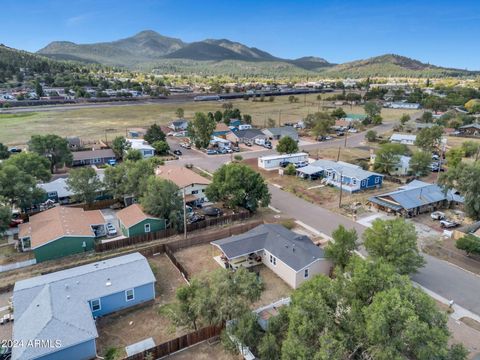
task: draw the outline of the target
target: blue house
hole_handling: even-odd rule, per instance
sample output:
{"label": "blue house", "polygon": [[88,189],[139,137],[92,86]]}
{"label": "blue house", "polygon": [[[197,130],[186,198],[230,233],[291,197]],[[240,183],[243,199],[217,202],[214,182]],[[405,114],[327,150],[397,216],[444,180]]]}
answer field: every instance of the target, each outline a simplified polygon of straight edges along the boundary
{"label": "blue house", "polygon": [[314,179],[323,178],[325,183],[339,188],[341,187],[343,191],[352,192],[381,187],[383,182],[383,175],[376,173],[364,170],[359,166],[341,161],[323,160],[318,160],[305,167],[299,168],[297,170],[297,176],[307,179]]}
{"label": "blue house", "polygon": [[14,316],[15,320],[12,337],[14,343],[20,345],[12,349],[12,360],[40,359],[45,360],[86,360],[96,358],[96,345],[95,340],[98,336],[95,322],[95,318],[151,300],[155,299],[155,278],[146,259],[139,252],[118,257],[20,281],[15,284],[13,295]]}

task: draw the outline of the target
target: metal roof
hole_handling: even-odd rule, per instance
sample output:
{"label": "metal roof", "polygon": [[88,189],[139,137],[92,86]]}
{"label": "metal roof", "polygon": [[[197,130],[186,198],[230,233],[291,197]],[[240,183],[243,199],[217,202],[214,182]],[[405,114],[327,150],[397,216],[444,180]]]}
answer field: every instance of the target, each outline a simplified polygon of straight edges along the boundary
{"label": "metal roof", "polygon": [[267,138],[266,137],[266,136],[263,132],[258,129],[257,129],[251,128],[253,129],[238,130],[232,133],[238,138],[242,138],[253,139],[257,137]]}
{"label": "metal roof", "polygon": [[118,257],[32,278],[16,282],[13,294],[13,302],[15,321],[13,328],[13,340],[17,343],[23,341],[25,345],[30,340],[61,340],[61,348],[37,347],[29,346],[13,347],[12,360],[37,358],[60,350],[98,337],[96,327],[88,301],[154,282],[155,278],[145,257],[138,253]]}
{"label": "metal roof", "polygon": [[65,178],[59,178],[55,180],[47,183],[38,184],[38,187],[42,189],[47,193],[56,192],[59,198],[60,198],[72,196],[75,194],[70,190],[68,188]]}
{"label": "metal roof", "polygon": [[[395,191],[383,194],[370,198],[370,201],[393,208],[396,206],[383,199],[389,198],[398,203],[400,207],[407,210],[434,203],[446,200],[450,201],[463,202],[463,198],[457,194],[452,190],[444,191],[439,185],[424,182],[417,180],[415,180],[410,183],[401,187]],[[395,210],[399,210],[401,208],[395,208]]]}
{"label": "metal roof", "polygon": [[260,157],[261,160],[266,161],[271,160],[286,159],[284,160],[289,159],[297,157],[306,157],[308,160],[308,154],[303,152],[299,153],[285,154],[279,154],[271,155]]}
{"label": "metal roof", "polygon": [[298,139],[298,133],[296,129],[294,127],[290,126],[282,126],[284,127],[280,127],[268,128],[263,131],[265,133],[269,133],[273,135],[271,136],[288,136],[295,140]]}
{"label": "metal roof", "polygon": [[383,175],[369,171],[363,170],[360,166],[340,161],[336,162],[337,161],[327,160],[322,159],[314,162],[308,166],[316,167],[321,170],[317,171],[318,172],[322,170],[334,171],[338,173],[342,173],[342,176],[353,178],[360,180],[366,179],[372,175],[383,177]]}
{"label": "metal roof", "polygon": [[276,257],[295,271],[299,271],[318,259],[324,259],[324,250],[317,246],[306,236],[295,233],[278,224],[263,224],[243,234],[211,242],[215,246],[219,247],[228,259],[233,259],[263,250],[267,251]]}
{"label": "metal roof", "polygon": [[309,166],[302,167],[297,169],[297,172],[302,173],[307,175],[311,175],[322,172],[324,170],[316,166],[308,165]]}

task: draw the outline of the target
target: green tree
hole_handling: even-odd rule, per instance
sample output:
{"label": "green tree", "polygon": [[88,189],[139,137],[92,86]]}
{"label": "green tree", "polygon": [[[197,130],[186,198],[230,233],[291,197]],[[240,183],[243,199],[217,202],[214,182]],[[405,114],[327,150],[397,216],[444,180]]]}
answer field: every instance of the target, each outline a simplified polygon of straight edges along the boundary
{"label": "green tree", "polygon": [[267,123],[267,128],[272,128],[276,126],[276,121],[274,119],[270,118],[268,118]]}
{"label": "green tree", "polygon": [[405,114],[404,112],[400,118],[400,122],[403,126],[404,125],[409,121],[410,121],[411,118],[409,114]]}
{"label": "green tree", "polygon": [[70,171],[68,179],[66,181],[68,188],[73,192],[75,197],[77,201],[84,202],[90,204],[94,202],[98,194],[103,188],[103,184],[96,172],[92,167],[81,167],[83,168],[73,169]]}
{"label": "green tree", "polygon": [[163,155],[167,154],[170,149],[170,148],[167,142],[165,141],[157,141],[153,143],[152,146],[155,150],[156,154]]}
{"label": "green tree", "polygon": [[449,167],[456,167],[462,160],[464,156],[464,150],[461,148],[452,148],[446,152],[446,157],[447,163]]}
{"label": "green tree", "polygon": [[464,204],[466,212],[469,216],[475,219],[480,219],[480,163],[476,162],[471,164],[467,164],[462,162],[455,167],[449,167],[447,172],[440,175],[439,179],[439,183],[443,186],[445,191],[454,188],[458,190],[464,197]]}
{"label": "green tree", "polygon": [[426,123],[432,123],[433,121],[433,116],[432,112],[426,111],[425,111],[420,118],[421,122]]}
{"label": "green tree", "polygon": [[51,179],[50,167],[50,163],[47,158],[44,157],[32,152],[23,152],[12,156],[3,162],[4,165],[12,165],[16,167],[26,173],[32,176],[39,181],[46,182]]}
{"label": "green tree", "polygon": [[3,163],[0,167],[0,195],[9,202],[10,205],[15,205],[22,209],[27,208],[44,200],[45,196],[45,192],[41,189],[37,187],[37,180],[31,175],[26,173],[20,169],[13,165],[5,165]]}
{"label": "green tree", "polygon": [[288,154],[296,153],[299,150],[297,142],[289,136],[285,136],[280,139],[276,147],[277,152],[281,154],[285,153]]}
{"label": "green tree", "polygon": [[475,254],[480,254],[480,237],[477,236],[473,234],[467,234],[461,238],[456,241],[455,246],[459,249],[463,250],[468,254],[466,255]]}
{"label": "green tree", "polygon": [[221,111],[217,110],[218,111],[215,111],[214,115],[214,119],[217,123],[221,121],[222,121],[223,115]]}
{"label": "green tree", "polygon": [[178,117],[176,118],[182,119],[184,116],[184,109],[182,108],[177,108],[175,112],[175,115]]}
{"label": "green tree", "polygon": [[248,114],[243,114],[243,122],[246,124],[251,124],[252,122],[252,116]]}
{"label": "green tree", "polygon": [[187,131],[190,138],[197,148],[205,148],[209,146],[210,140],[216,125],[215,121],[208,118],[205,113],[200,112],[196,112],[193,120],[188,125]]}
{"label": "green tree", "polygon": [[416,137],[415,145],[426,151],[432,152],[433,150],[437,148],[440,143],[443,133],[443,127],[436,125],[429,128],[425,128],[420,130]]}
{"label": "green tree", "polygon": [[382,144],[376,154],[374,165],[374,170],[383,173],[390,174],[397,165],[398,165],[401,155],[408,155],[409,153],[408,149],[405,144],[385,143],[387,144]]}
{"label": "green tree", "polygon": [[136,149],[128,149],[125,154],[124,156],[124,160],[133,161],[133,162],[138,161],[142,159],[142,154],[140,150]]}
{"label": "green tree", "polygon": [[259,205],[265,207],[269,205],[271,196],[264,180],[261,175],[242,163],[232,163],[221,166],[214,174],[212,182],[207,188],[206,193],[207,197],[212,201],[223,201],[228,207],[232,208],[240,206],[254,213]]}
{"label": "green tree", "polygon": [[259,357],[263,360],[280,360],[281,356],[281,349],[275,337],[272,333],[268,332],[261,338],[258,348]]}
{"label": "green tree", "polygon": [[44,93],[43,88],[39,81],[37,80],[35,83],[35,91],[38,97],[40,97],[44,96]]}
{"label": "green tree", "polygon": [[377,138],[377,132],[374,130],[368,130],[365,135],[366,140],[369,142],[375,142]]}
{"label": "green tree", "polygon": [[423,176],[427,175],[430,171],[430,166],[432,162],[432,158],[430,153],[422,151],[415,151],[412,156],[409,163],[409,167],[412,173],[417,176]]}
{"label": "green tree", "polygon": [[0,202],[0,234],[1,234],[6,230],[8,229],[12,218],[12,212],[10,207],[2,204]]}
{"label": "green tree", "polygon": [[371,258],[376,259],[381,259],[394,267],[401,274],[410,274],[416,272],[420,267],[424,266],[425,262],[418,249],[415,226],[401,218],[390,220],[376,220],[372,223],[372,227],[365,230],[363,237],[365,247]]}
{"label": "green tree", "polygon": [[126,151],[130,149],[131,145],[131,143],[127,141],[125,137],[121,136],[119,136],[115,138],[114,139],[111,146],[113,151],[118,159],[123,159],[124,156]]}
{"label": "green tree", "polygon": [[155,123],[149,127],[146,132],[144,136],[144,140],[151,144],[152,144],[157,141],[164,141],[166,140],[166,136],[165,134],[162,130],[160,126]]}
{"label": "green tree", "polygon": [[364,110],[367,116],[372,122],[380,116],[380,121],[381,123],[381,119],[380,114],[381,116],[381,107],[377,104],[374,102],[366,102],[364,106]]}
{"label": "green tree", "polygon": [[199,304],[199,295],[202,285],[195,277],[188,285],[184,285],[176,289],[177,308],[175,310],[175,318],[177,325],[192,327],[196,331],[198,328],[198,323],[200,320],[201,316]]}
{"label": "green tree", "polygon": [[179,187],[172,182],[153,176],[151,176],[147,181],[145,192],[140,199],[140,203],[146,213],[158,217],[162,219],[166,219],[168,226],[179,229],[183,227],[183,200],[179,193]]}
{"label": "green tree", "polygon": [[348,263],[354,251],[358,248],[357,241],[358,237],[355,229],[348,230],[341,224],[332,234],[333,241],[330,241],[325,249],[325,256],[333,261],[335,265],[340,267],[340,269],[344,269]]}
{"label": "green tree", "polygon": [[479,152],[480,146],[480,144],[477,143],[473,141],[466,141],[464,142],[463,142],[461,147],[464,152],[464,156],[467,157],[471,157],[475,155]]}
{"label": "green tree", "polygon": [[256,314],[248,310],[233,323],[229,331],[239,342],[241,344],[248,346],[252,351],[256,352],[260,339],[262,335],[262,330],[258,322],[258,318]]}
{"label": "green tree", "polygon": [[71,164],[73,160],[73,156],[69,148],[67,140],[57,135],[51,134],[46,135],[33,135],[28,143],[29,150],[47,158],[50,162],[50,170],[52,174],[55,169]]}
{"label": "green tree", "polygon": [[331,116],[337,119],[339,119],[343,118],[347,116],[346,112],[342,109],[344,108],[338,107],[340,108],[337,108],[331,112]]}
{"label": "green tree", "polygon": [[10,152],[8,151],[8,147],[6,146],[2,143],[0,143],[0,160],[8,159],[10,155]]}
{"label": "green tree", "polygon": [[291,163],[287,165],[284,171],[284,174],[287,175],[292,176],[296,174],[296,169],[294,164]]}

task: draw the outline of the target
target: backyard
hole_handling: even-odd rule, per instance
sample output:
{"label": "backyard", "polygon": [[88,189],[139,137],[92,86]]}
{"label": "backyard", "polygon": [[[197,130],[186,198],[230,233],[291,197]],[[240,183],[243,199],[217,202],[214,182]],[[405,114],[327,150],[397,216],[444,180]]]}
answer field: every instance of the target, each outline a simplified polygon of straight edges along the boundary
{"label": "backyard", "polygon": [[148,338],[152,337],[156,345],[185,334],[188,330],[176,327],[167,315],[163,314],[160,310],[161,306],[174,301],[176,289],[186,283],[179,272],[165,255],[158,255],[149,258],[149,263],[154,273],[157,280],[156,285],[156,296],[155,303],[137,307],[124,312],[115,313],[101,318],[97,323],[97,328],[99,333],[99,337],[97,341],[97,347],[98,353],[104,355],[107,350],[111,348],[116,348],[119,355],[126,355],[124,350],[125,346],[135,343]]}
{"label": "backyard", "polygon": [[[166,124],[176,118],[175,111],[179,106],[185,110],[185,118],[192,119],[196,111],[204,112],[222,110],[223,102],[190,102],[182,103],[154,103],[130,105],[117,105],[78,109],[70,109],[63,107],[57,110],[33,112],[17,114],[0,113],[0,126],[2,130],[0,134],[0,142],[10,145],[21,145],[26,143],[32,134],[42,134],[53,133],[63,136],[73,135],[88,139],[106,139],[111,140],[114,136],[125,135],[126,129],[130,127],[143,127],[155,123]],[[254,124],[265,128],[268,119],[272,117],[277,123],[297,122],[309,114],[322,109],[323,102],[316,100],[316,94],[309,94],[298,103],[290,103],[287,96],[276,96],[274,102],[247,101],[240,99],[232,101],[234,107],[238,107],[242,112],[252,115]],[[390,109],[382,109],[382,116],[385,122],[397,120],[404,113],[413,114],[417,111]],[[363,114],[363,106],[344,106],[344,110],[348,113]]]}

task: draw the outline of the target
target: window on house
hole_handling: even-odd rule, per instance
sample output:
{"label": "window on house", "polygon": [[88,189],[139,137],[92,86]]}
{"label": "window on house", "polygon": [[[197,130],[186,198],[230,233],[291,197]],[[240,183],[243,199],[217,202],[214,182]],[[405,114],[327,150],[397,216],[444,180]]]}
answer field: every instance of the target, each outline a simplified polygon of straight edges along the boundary
{"label": "window on house", "polygon": [[307,267],[304,271],[304,278],[308,278],[309,276],[309,270]]}
{"label": "window on house", "polygon": [[354,185],[358,184],[357,183],[357,179],[353,178],[355,179],[352,179],[353,186]]}
{"label": "window on house", "polygon": [[378,184],[380,182],[380,178],[378,177],[375,178],[375,183]]}
{"label": "window on house", "polygon": [[363,185],[361,186],[365,186],[366,183],[365,180],[362,180],[361,184]]}
{"label": "window on house", "polygon": [[197,190],[193,190],[192,189],[191,194],[198,194],[199,191]]}
{"label": "window on house", "polygon": [[272,255],[270,255],[270,263],[274,265],[275,267],[276,263],[276,257],[275,257]]}
{"label": "window on house", "polygon": [[100,299],[95,299],[91,301],[91,308],[92,312],[93,312],[101,310],[101,303]]}
{"label": "window on house", "polygon": [[146,223],[144,226],[144,231],[145,233],[149,233],[151,231],[151,227],[150,223]]}
{"label": "window on house", "polygon": [[125,291],[125,297],[127,302],[130,301],[134,300],[134,289],[130,289]]}

